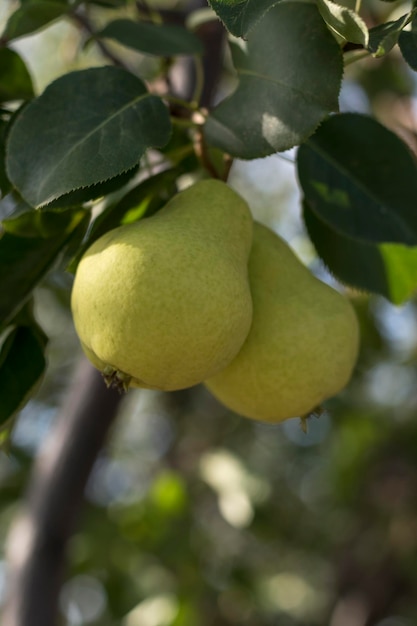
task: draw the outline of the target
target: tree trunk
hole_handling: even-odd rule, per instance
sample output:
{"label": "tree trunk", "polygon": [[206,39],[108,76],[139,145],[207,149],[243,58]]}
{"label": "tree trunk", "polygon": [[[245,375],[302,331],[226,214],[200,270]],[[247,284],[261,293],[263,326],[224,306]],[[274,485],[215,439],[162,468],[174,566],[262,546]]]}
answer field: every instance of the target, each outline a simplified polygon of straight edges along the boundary
{"label": "tree trunk", "polygon": [[83,358],[76,374],[68,396],[55,426],[34,466],[26,500],[23,509],[13,525],[7,543],[7,553],[9,570],[8,595],[2,622],[3,626],[53,626],[56,622],[59,590],[61,586],[66,545],[73,531],[88,477],[117,413],[121,397],[116,391],[107,389],[100,374]]}

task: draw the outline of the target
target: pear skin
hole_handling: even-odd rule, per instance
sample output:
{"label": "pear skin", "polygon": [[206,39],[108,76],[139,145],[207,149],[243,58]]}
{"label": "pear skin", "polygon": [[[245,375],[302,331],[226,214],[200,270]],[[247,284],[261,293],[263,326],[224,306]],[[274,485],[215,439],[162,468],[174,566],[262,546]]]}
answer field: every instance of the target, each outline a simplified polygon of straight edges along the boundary
{"label": "pear skin", "polygon": [[249,262],[249,277],[253,301],[253,321],[249,335],[237,356],[227,367],[206,382],[208,389],[225,405],[241,415],[257,420],[274,423],[293,417],[308,415],[326,399],[336,394],[348,383],[357,358],[359,339],[357,318],[350,301],[337,291],[317,279],[298,259],[286,243],[271,230],[255,222],[253,244]]}
{"label": "pear skin", "polygon": [[182,389],[199,383],[225,367],[236,355],[248,334],[252,319],[252,305],[247,268],[252,239],[253,222],[247,203],[226,184],[215,180],[205,180],[197,183],[173,197],[163,209],[153,216],[112,230],[93,243],[79,263],[74,281],[71,303],[75,327],[87,357],[103,374],[109,384],[120,382],[122,387],[134,386],[166,390]]}

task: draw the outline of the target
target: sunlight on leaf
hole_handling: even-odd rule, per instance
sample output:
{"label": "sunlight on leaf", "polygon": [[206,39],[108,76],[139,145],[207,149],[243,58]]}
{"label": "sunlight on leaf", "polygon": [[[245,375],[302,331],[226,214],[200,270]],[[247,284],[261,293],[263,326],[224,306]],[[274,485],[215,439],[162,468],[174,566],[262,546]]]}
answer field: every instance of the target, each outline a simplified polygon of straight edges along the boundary
{"label": "sunlight on leaf", "polygon": [[342,282],[361,291],[377,293],[385,297],[394,304],[399,305],[405,302],[417,291],[417,246],[409,246],[393,243],[375,243],[367,242],[356,239],[329,227],[305,201],[303,213],[305,225],[318,254],[332,274]]}
{"label": "sunlight on leaf", "polygon": [[[232,44],[233,61],[240,81],[235,92],[219,104],[211,113],[205,125],[205,132],[207,141],[234,156],[246,159],[253,159],[286,150],[305,141],[323,119],[332,111],[337,110],[343,67],[341,50],[313,4],[299,2],[278,4],[254,27],[247,42],[242,45]],[[326,65],[326,72],[321,71]]]}
{"label": "sunlight on leaf", "polygon": [[347,41],[367,46],[369,36],[366,24],[356,12],[348,8],[335,3],[330,0],[318,0],[318,6],[320,13],[339,43],[344,43]]}
{"label": "sunlight on leaf", "polygon": [[412,19],[416,12],[416,8],[414,10],[404,15],[397,20],[388,22],[377,26],[369,30],[369,41],[368,48],[375,57],[381,57],[388,53],[397,43],[402,31]]}
{"label": "sunlight on leaf", "polygon": [[393,133],[370,117],[357,114],[342,114],[328,119],[299,151],[297,159],[299,180],[305,196],[304,218],[310,236],[318,253],[333,274],[343,281],[358,288],[379,293],[398,304],[409,298],[417,287],[417,215],[415,209],[415,199],[417,195],[417,167],[413,156],[407,146]]}
{"label": "sunlight on leaf", "polygon": [[371,117],[365,115],[346,113],[327,119],[306,144],[300,147],[297,159],[299,180],[304,193],[312,209],[320,213],[321,218],[327,222],[329,226],[354,238],[370,242],[394,242],[409,245],[417,245],[417,214],[415,210],[415,199],[417,195],[417,167],[413,156],[402,140]]}

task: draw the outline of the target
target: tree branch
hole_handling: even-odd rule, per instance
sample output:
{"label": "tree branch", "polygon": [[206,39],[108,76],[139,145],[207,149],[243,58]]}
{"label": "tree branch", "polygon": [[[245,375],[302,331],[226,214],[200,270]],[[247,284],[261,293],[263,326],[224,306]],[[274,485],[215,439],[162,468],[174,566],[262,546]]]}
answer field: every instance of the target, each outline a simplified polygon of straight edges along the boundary
{"label": "tree branch", "polygon": [[[223,56],[226,31],[220,21],[216,19],[202,24],[196,29],[196,33],[202,42],[204,50],[202,58],[202,63],[204,79],[199,105],[208,108],[212,105],[214,96],[216,91],[223,67]],[[189,57],[183,57],[178,59],[170,74],[170,78],[174,94],[190,102],[194,94],[196,76],[195,61]],[[207,6],[206,0],[193,0],[188,7],[188,12]],[[177,17],[178,22],[184,24],[186,17],[186,13]]]}
{"label": "tree branch", "polygon": [[101,376],[87,361],[83,359],[57,422],[34,468],[26,502],[22,511],[13,525],[7,543],[7,552],[9,568],[8,595],[2,622],[3,626],[53,626],[56,622],[59,590],[61,585],[66,544],[73,531],[80,507],[85,486],[92,467],[116,416],[121,397],[115,390],[107,390]]}
{"label": "tree branch", "polygon": [[108,59],[113,65],[123,68],[130,71],[126,65],[123,60],[122,60],[111,51],[103,41],[95,36],[95,32],[88,18],[84,13],[78,12],[73,12],[71,16],[74,22],[78,23],[94,40],[104,57]]}

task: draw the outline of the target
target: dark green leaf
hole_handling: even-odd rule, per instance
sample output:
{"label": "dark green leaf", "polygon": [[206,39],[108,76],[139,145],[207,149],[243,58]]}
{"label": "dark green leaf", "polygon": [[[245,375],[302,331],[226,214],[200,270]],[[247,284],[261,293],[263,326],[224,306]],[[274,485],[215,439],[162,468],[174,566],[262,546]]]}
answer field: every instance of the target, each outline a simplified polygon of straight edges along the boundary
{"label": "dark green leaf", "polygon": [[195,153],[195,148],[193,145],[189,132],[189,128],[179,125],[174,123],[170,139],[167,145],[160,149],[160,153],[164,155],[171,166],[180,166],[184,173],[189,173],[198,169],[201,167],[201,163]]}
{"label": "dark green leaf", "polygon": [[403,31],[400,35],[399,40],[399,46],[402,54],[405,60],[414,71],[417,71],[417,33],[413,32],[407,32]]}
{"label": "dark green leaf", "polygon": [[[21,112],[27,106],[28,102],[23,102],[20,107],[11,111],[4,108],[0,113],[0,189],[1,193],[4,197],[0,200],[0,204],[2,204],[6,197],[11,191],[13,187],[8,177],[6,169],[6,147],[8,135],[15,119]],[[4,218],[5,214],[9,214],[9,210],[4,213],[4,211],[0,209],[0,220]],[[27,204],[27,208],[30,207],[31,206]]]}
{"label": "dark green leaf", "polygon": [[366,25],[360,16],[354,11],[344,6],[342,6],[330,0],[318,0],[318,6],[320,13],[331,31],[339,43],[345,43],[346,41],[363,45],[365,48],[368,44],[368,30]]}
{"label": "dark green leaf", "polygon": [[44,354],[45,337],[38,327],[24,326],[18,326],[12,330],[6,338],[0,350],[0,395],[1,399],[0,408],[0,427],[4,426],[24,405],[39,383],[46,367],[46,362]]}
{"label": "dark green leaf", "polygon": [[208,0],[210,5],[231,33],[238,37],[245,37],[249,31],[257,22],[270,8],[276,4],[278,0]]}
{"label": "dark green leaf", "polygon": [[24,62],[16,52],[7,48],[2,48],[0,51],[0,101],[6,101],[28,99],[34,96],[32,81],[30,75]]}
{"label": "dark green leaf", "polygon": [[377,26],[369,30],[369,41],[368,48],[376,58],[388,53],[396,44],[403,29],[411,20],[416,11],[414,10],[393,21],[391,21]]}
{"label": "dark green leaf", "polygon": [[137,22],[127,19],[119,19],[110,23],[101,31],[97,33],[97,37],[113,39],[126,46],[145,53],[154,55],[169,56],[191,54],[201,54],[203,50],[201,42],[193,33],[180,26],[168,24],[158,24],[143,22]]}
{"label": "dark green leaf", "polygon": [[[397,303],[406,299],[417,285],[416,259],[417,233],[417,214],[414,201],[417,196],[417,169],[415,160],[408,148],[398,137],[370,117],[354,114],[342,114],[328,119],[298,152],[298,175],[306,200],[306,224],[318,252],[332,272],[347,283],[380,293]],[[395,285],[395,273],[399,281]]]}
{"label": "dark green leaf", "polygon": [[298,174],[303,191],[311,207],[332,227],[352,237],[371,242],[394,242],[417,246],[417,213],[416,209],[417,185],[417,169],[415,159],[406,145],[393,133],[370,117],[358,114],[341,114],[328,119],[298,152]]}
{"label": "dark green leaf", "polygon": [[205,128],[207,141],[234,156],[249,159],[257,158],[288,149],[305,141],[324,117],[338,108],[338,96],[341,82],[343,67],[341,50],[322,19],[315,5],[302,2],[277,4],[253,29],[248,42],[233,46],[233,60],[238,73],[239,85],[235,92],[214,109],[208,118]]}
{"label": "dark green leaf", "polygon": [[[18,312],[13,318],[10,323],[11,326],[30,326],[37,327],[37,323],[34,316],[34,298],[32,297],[28,299]],[[43,332],[39,327],[39,332],[44,335],[45,343],[47,339]]]}
{"label": "dark green leaf", "polygon": [[404,58],[411,68],[415,71],[417,71],[417,21],[415,17],[412,22],[412,26],[411,31],[401,31],[398,42],[402,54]]}
{"label": "dark green leaf", "polygon": [[334,276],[343,282],[358,289],[373,292],[382,295],[396,305],[402,304],[415,293],[417,286],[417,246],[412,247],[396,243],[370,243],[349,237],[331,228],[305,202],[303,215],[307,230],[318,254]]}
{"label": "dark green leaf", "polygon": [[71,241],[74,233],[78,233],[80,228],[86,228],[89,220],[89,212],[82,209],[63,211],[30,211],[21,215],[17,218],[6,220],[2,223],[4,231],[0,239],[0,292],[2,296],[0,303],[0,327],[4,327],[12,319],[14,314],[21,308],[36,286]]}
{"label": "dark green leaf", "polygon": [[135,167],[148,147],[161,147],[167,143],[170,133],[170,123],[168,111],[161,99],[148,93],[142,81],[123,69],[112,67],[101,67],[69,73],[53,82],[40,97],[31,102],[17,118],[9,134],[7,156],[7,170],[10,179],[25,199],[32,205],[38,207],[46,204],[76,189],[94,185],[115,177]]}
{"label": "dark green leaf", "polygon": [[129,182],[134,175],[138,172],[138,167],[135,167],[113,178],[89,187],[84,187],[71,192],[60,197],[49,204],[47,208],[62,208],[80,205],[91,200],[99,198],[120,189]]}
{"label": "dark green leaf", "polygon": [[[11,190],[11,186],[10,182],[7,177],[5,163],[5,143],[6,135],[8,127],[8,123],[4,120],[0,119],[0,191],[2,196],[4,196]],[[1,210],[0,212],[0,220],[2,219]]]}
{"label": "dark green leaf", "polygon": [[54,0],[33,0],[25,3],[11,15],[1,36],[3,40],[7,41],[30,34],[42,28],[61,16],[68,11],[68,6],[64,1]]}
{"label": "dark green leaf", "polygon": [[0,200],[0,222],[7,218],[16,217],[21,214],[31,210],[33,208],[27,204],[15,190],[12,190]]}

